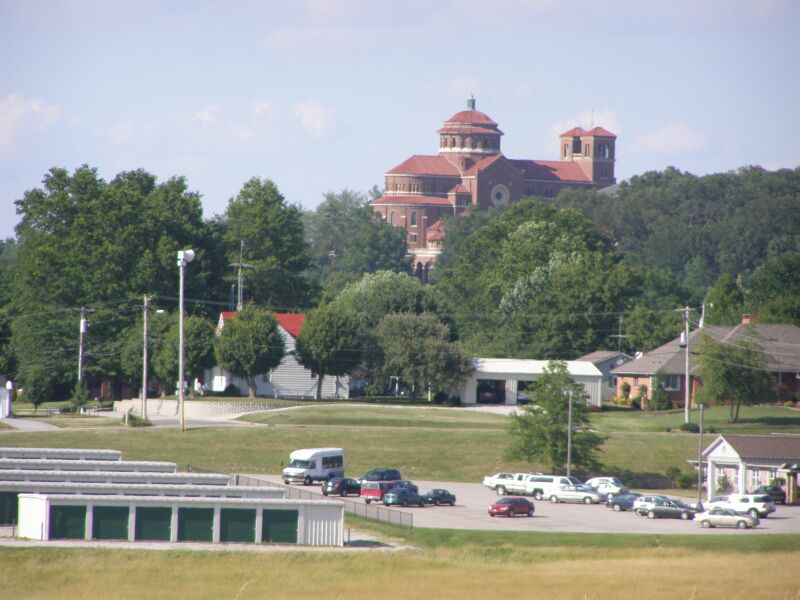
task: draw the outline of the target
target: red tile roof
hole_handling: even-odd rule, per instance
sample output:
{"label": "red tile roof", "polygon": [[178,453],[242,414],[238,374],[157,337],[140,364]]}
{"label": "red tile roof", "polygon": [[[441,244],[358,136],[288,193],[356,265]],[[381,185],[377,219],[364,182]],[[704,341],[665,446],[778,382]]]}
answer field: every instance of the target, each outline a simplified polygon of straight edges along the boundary
{"label": "red tile roof", "polygon": [[494,155],[486,157],[468,169],[464,172],[464,176],[474,176],[478,172],[486,168],[501,158],[506,158],[501,154],[499,153]]}
{"label": "red tile roof", "polygon": [[373,200],[370,204],[387,205],[423,205],[452,206],[452,203],[446,198],[434,196],[410,195],[389,195]]}
{"label": "red tile roof", "polygon": [[445,158],[441,156],[421,155],[413,155],[409,159],[389,170],[386,174],[432,175],[459,176],[459,172],[457,168]]}
{"label": "red tile roof", "polygon": [[[273,315],[278,322],[280,326],[296,339],[299,335],[305,319],[305,314],[299,313],[273,313]],[[230,320],[236,316],[238,312],[232,311],[224,311],[220,313],[220,324]]]}
{"label": "red tile roof", "polygon": [[446,122],[447,123],[479,124],[493,126],[497,127],[497,123],[494,121],[483,112],[475,110],[463,110],[450,117]]}
{"label": "red tile roof", "polygon": [[597,127],[587,130],[580,127],[575,127],[561,134],[560,137],[581,136],[588,136],[611,137],[616,138],[617,136],[613,133],[602,127]]}
{"label": "red tile roof", "polygon": [[305,318],[305,314],[301,313],[274,313],[274,316],[283,329],[295,338],[299,337]]}
{"label": "red tile roof", "polygon": [[426,232],[426,236],[428,241],[439,241],[445,238],[444,222],[441,220],[437,220],[434,224],[427,228]]}
{"label": "red tile roof", "polygon": [[504,135],[502,131],[496,128],[492,128],[472,125],[456,124],[445,123],[437,132],[438,133],[466,134],[487,135]]}
{"label": "red tile roof", "polygon": [[509,159],[509,161],[526,179],[579,182],[591,183],[591,179],[583,170],[578,163],[565,161],[524,160],[516,159]]}
{"label": "red tile roof", "polygon": [[465,186],[463,184],[459,183],[449,190],[447,194],[471,194],[470,190]]}

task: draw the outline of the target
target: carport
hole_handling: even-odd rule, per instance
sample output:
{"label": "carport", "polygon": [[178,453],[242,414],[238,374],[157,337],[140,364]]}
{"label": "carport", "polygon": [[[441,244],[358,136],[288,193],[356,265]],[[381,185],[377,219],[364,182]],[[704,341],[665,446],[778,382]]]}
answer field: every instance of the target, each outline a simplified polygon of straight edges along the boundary
{"label": "carport", "polygon": [[[460,388],[460,396],[462,403],[467,405],[482,404],[497,404],[516,405],[524,396],[523,389],[528,383],[535,382],[544,371],[549,361],[535,360],[476,358],[472,360],[473,371]],[[590,361],[565,361],[569,372],[575,382],[583,386],[588,397],[588,405],[600,407],[602,403],[602,372]]]}

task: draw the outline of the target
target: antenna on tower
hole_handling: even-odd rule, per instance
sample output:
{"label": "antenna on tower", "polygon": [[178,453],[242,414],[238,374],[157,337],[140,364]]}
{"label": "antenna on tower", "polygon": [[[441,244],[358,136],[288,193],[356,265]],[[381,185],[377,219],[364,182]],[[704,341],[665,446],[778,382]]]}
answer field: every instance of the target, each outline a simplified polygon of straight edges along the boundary
{"label": "antenna on tower", "polygon": [[243,255],[244,241],[240,239],[240,256],[238,262],[230,263],[228,266],[237,268],[237,303],[236,310],[241,311],[243,307],[243,268],[254,268],[254,266],[249,264],[243,263]]}
{"label": "antenna on tower", "polygon": [[469,98],[467,100],[467,106],[468,110],[475,110],[476,104],[475,98],[473,94],[471,93]]}

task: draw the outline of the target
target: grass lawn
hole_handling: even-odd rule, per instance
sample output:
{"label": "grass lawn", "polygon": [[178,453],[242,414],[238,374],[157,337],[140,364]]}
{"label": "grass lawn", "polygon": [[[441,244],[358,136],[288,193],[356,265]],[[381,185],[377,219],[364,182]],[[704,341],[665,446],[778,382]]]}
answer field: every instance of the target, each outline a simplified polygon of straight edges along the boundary
{"label": "grass lawn", "polygon": [[[92,598],[170,599],[177,598],[212,599],[309,598],[313,597],[350,598],[510,598],[584,599],[623,598],[673,599],[762,598],[798,599],[800,592],[796,571],[800,551],[782,549],[780,540],[774,550],[757,549],[750,552],[724,549],[724,542],[716,541],[710,549],[691,548],[679,544],[605,544],[600,545],[546,535],[538,543],[533,533],[526,540],[518,536],[473,534],[466,538],[452,538],[448,543],[424,544],[421,549],[395,552],[253,552],[237,551],[211,552],[36,548],[0,548],[0,584],[4,597],[66,600]],[[693,536],[734,538],[740,536]]]}
{"label": "grass lawn", "polygon": [[36,421],[47,423],[62,428],[80,428],[91,427],[122,426],[120,418],[102,417],[75,415],[55,415],[46,417],[36,417]]}

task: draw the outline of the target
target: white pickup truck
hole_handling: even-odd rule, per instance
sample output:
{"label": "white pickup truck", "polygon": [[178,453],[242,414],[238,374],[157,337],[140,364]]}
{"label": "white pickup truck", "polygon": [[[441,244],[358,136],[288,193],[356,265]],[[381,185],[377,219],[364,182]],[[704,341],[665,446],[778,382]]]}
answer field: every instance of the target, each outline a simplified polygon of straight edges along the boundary
{"label": "white pickup truck", "polygon": [[505,495],[509,494],[533,496],[537,499],[549,496],[552,490],[557,489],[562,485],[582,485],[578,478],[555,475],[546,475],[538,473],[513,473],[502,472],[484,478],[483,484],[492,489],[499,495]]}

